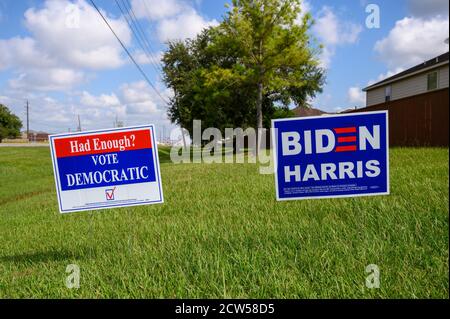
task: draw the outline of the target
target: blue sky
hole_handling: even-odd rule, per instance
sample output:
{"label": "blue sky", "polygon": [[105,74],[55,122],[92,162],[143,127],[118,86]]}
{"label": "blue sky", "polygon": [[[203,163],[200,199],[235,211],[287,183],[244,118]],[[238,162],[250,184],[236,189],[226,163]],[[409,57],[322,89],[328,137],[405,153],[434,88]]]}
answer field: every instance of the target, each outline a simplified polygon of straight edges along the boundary
{"label": "blue sky", "polygon": [[[144,81],[88,1],[80,0],[34,1],[1,0],[0,6],[0,103],[6,104],[24,120],[24,100],[29,99],[31,107],[31,129],[58,132],[76,128],[76,116],[80,114],[83,129],[91,129],[111,127],[116,116],[127,125],[155,123],[161,131],[163,127],[167,135],[174,127],[166,117],[164,104],[157,94]],[[304,8],[312,14],[316,22],[310,33],[326,47],[321,57],[322,64],[327,70],[327,81],[323,93],[310,102],[314,107],[333,112],[356,106],[364,107],[365,97],[360,89],[371,83],[447,51],[449,46],[443,42],[448,36],[448,0],[417,0],[371,1],[358,0],[316,1],[311,0],[304,3]],[[218,23],[226,11],[225,1],[209,0],[129,0],[137,17],[144,28],[153,54],[151,62],[142,52],[115,2],[107,0],[95,0],[96,4],[104,11],[115,29],[165,99],[170,98],[170,91],[162,84],[160,76],[152,62],[156,61],[165,48],[164,42],[170,39],[192,37],[204,27]],[[367,28],[366,23],[366,6],[371,3],[380,8],[380,28]]]}

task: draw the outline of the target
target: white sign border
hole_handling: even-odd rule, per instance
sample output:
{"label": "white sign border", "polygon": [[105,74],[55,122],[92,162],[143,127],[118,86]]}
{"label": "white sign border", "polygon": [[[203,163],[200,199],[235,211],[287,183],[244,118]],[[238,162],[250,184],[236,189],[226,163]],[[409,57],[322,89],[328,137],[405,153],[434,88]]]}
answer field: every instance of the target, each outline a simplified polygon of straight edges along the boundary
{"label": "white sign border", "polygon": [[[343,114],[328,114],[320,116],[300,117],[277,119],[272,119],[271,122],[272,130],[271,130],[273,150],[273,157],[275,180],[276,201],[281,201],[302,200],[315,199],[340,198],[375,196],[390,195],[390,191],[389,146],[389,119],[388,110],[383,110],[381,111],[377,111],[359,112]],[[279,197],[278,176],[277,153],[278,149],[276,129],[274,124],[278,122],[297,120],[320,119],[318,118],[337,117],[362,116],[368,114],[385,114],[386,122],[386,192],[369,193],[359,194],[332,195],[320,196],[297,197],[281,198]]]}
{"label": "white sign border", "polygon": [[[84,131],[82,132],[62,133],[49,135],[49,140],[51,155],[53,169],[58,202],[58,207],[61,214],[64,214],[78,212],[126,207],[132,206],[149,205],[153,204],[164,203],[164,198],[161,178],[159,158],[158,153],[158,148],[155,137],[155,128],[153,124],[146,125],[132,126],[125,127]],[[76,137],[90,134],[106,132],[116,132],[132,130],[138,130],[143,128],[149,128],[152,135],[152,150],[155,167],[158,186],[160,193],[160,199],[156,201],[151,201],[110,205],[93,206],[74,209],[62,209],[60,193],[62,191],[59,182],[59,172],[57,168],[57,163],[54,142],[55,138],[66,137],[64,136]]]}

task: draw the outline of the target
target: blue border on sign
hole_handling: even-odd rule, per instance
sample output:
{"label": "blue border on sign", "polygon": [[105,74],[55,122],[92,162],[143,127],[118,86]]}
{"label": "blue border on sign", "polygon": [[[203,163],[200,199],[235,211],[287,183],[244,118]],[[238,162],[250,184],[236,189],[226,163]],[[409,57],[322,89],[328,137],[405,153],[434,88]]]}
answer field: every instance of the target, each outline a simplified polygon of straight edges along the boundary
{"label": "blue border on sign", "polygon": [[[273,149],[272,154],[273,158],[275,181],[276,200],[279,201],[304,200],[313,199],[342,198],[357,197],[369,196],[390,195],[390,174],[389,151],[389,114],[388,110],[382,110],[380,111],[374,111],[360,112],[341,114],[333,114],[316,116],[275,119],[271,119],[271,133]],[[387,186],[386,192],[381,192],[358,194],[332,195],[318,196],[292,197],[280,197],[278,179],[278,156],[277,152],[278,146],[277,130],[274,124],[278,122],[289,121],[302,120],[317,119],[331,117],[340,117],[363,116],[369,114],[384,114],[386,123],[386,188]]]}
{"label": "blue border on sign", "polygon": [[[157,144],[155,138],[155,133],[154,124],[144,125],[139,126],[125,127],[114,129],[93,130],[89,131],[69,133],[55,134],[49,136],[51,153],[54,173],[55,180],[58,198],[59,209],[61,213],[75,212],[93,210],[104,209],[116,207],[138,206],[138,205],[154,203],[162,203],[164,202],[160,176],[160,168],[159,161]],[[152,146],[154,159],[156,164],[155,167],[157,178],[159,193],[160,197],[159,200],[138,202],[121,204],[113,205],[108,205],[92,206],[88,208],[81,208],[69,209],[63,210],[62,208],[60,192],[61,192],[61,187],[59,181],[59,173],[56,168],[58,164],[55,157],[54,144],[54,139],[56,138],[68,136],[78,136],[96,133],[109,132],[116,132],[125,131],[133,129],[139,129],[141,128],[150,128],[152,135]]]}

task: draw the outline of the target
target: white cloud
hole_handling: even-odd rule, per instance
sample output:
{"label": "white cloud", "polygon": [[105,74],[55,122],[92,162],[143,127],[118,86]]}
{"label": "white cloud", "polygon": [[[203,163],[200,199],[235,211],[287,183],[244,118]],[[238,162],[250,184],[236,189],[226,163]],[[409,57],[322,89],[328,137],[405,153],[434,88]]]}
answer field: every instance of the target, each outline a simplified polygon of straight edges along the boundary
{"label": "white cloud", "polygon": [[80,92],[77,102],[71,104],[69,113],[74,114],[79,114],[82,121],[83,129],[105,127],[111,127],[116,117],[127,125],[151,123],[161,125],[170,125],[170,121],[167,118],[161,100],[145,81],[139,81],[137,82],[125,83],[120,86],[118,94],[112,93],[105,93],[96,95],[86,91]]}
{"label": "white cloud", "polygon": [[[156,92],[144,81],[136,81],[138,82],[125,83],[120,88],[120,97],[121,103],[126,107],[126,115],[125,119],[127,123],[139,123],[137,124],[151,123],[155,124],[161,133],[163,126],[166,130],[166,133],[175,126],[171,124],[166,113],[166,106]],[[158,90],[165,100],[169,100],[173,94],[170,89],[165,89],[160,85],[157,84]]]}
{"label": "white cloud", "polygon": [[[126,125],[155,124],[159,130],[164,126],[167,130],[174,127],[168,119],[162,103],[145,82],[124,83],[119,89],[118,94],[110,93],[94,94],[87,91],[77,92],[56,98],[43,91],[36,91],[32,93],[25,93],[9,89],[5,91],[0,91],[0,102],[6,105],[25,122],[23,109],[26,98],[30,101],[30,127],[34,130],[41,130],[54,133],[65,132],[70,128],[74,131],[78,124],[77,119],[80,115],[82,130],[112,127],[116,117]],[[162,92],[167,99],[171,93],[167,90]]]}
{"label": "white cloud", "polygon": [[134,56],[136,60],[139,64],[150,64],[157,65],[162,62],[161,61],[163,55],[163,51],[154,52],[150,55],[145,53],[141,50],[137,50],[134,54]]}
{"label": "white cloud", "polygon": [[28,93],[24,95],[20,92],[15,91],[10,89],[8,92],[2,92],[0,99],[0,103],[3,103],[9,107],[13,113],[20,117],[24,126],[26,119],[23,110],[25,99],[29,99],[30,105],[29,113],[30,115],[30,129],[35,130],[40,130],[53,133],[65,130],[75,122],[75,117],[71,112],[71,108],[68,102],[62,103],[51,97],[43,93]]}
{"label": "white cloud", "polygon": [[136,82],[123,84],[120,89],[124,103],[139,103],[148,101],[153,100],[153,96],[148,85],[145,81],[140,81]]}
{"label": "white cloud", "polygon": [[[12,77],[0,94],[0,100],[10,106],[14,112],[23,118],[23,105],[25,97],[29,99],[31,107],[30,116],[32,129],[43,130],[50,132],[61,132],[76,127],[79,114],[83,129],[107,128],[112,126],[117,115],[126,125],[152,123],[156,125],[170,127],[170,122],[167,118],[165,107],[155,92],[143,81],[123,84],[116,93],[106,93],[95,94],[86,90],[79,92],[72,91],[75,86],[87,82],[95,71],[120,67],[127,61],[119,44],[97,13],[85,0],[66,1],[62,0],[47,0],[26,11],[23,22],[31,35],[0,40],[0,69],[11,69]],[[131,44],[131,33],[125,21],[111,16],[106,17],[127,47]],[[135,51],[137,59],[142,63],[155,63],[161,58],[161,52],[155,52],[153,61],[140,51]],[[171,92],[159,83],[158,88],[168,101]],[[61,91],[65,93],[56,98],[45,91]],[[155,16],[159,18],[175,18],[168,13]],[[175,11],[179,16],[183,13]],[[158,2],[153,5],[162,5]]]}
{"label": "white cloud", "polygon": [[88,91],[83,91],[80,100],[80,102],[84,105],[92,107],[107,107],[118,106],[121,104],[119,100],[115,94],[113,93],[109,95],[107,94],[102,94],[98,96],[91,95]]}
{"label": "white cloud", "polygon": [[178,39],[181,40],[188,38],[193,38],[205,28],[219,24],[215,19],[209,20],[198,13],[191,3],[180,0],[169,0],[165,1],[153,0],[131,0],[132,8],[138,18],[145,18],[150,20],[155,23],[156,33],[157,36],[160,41],[165,42]]}
{"label": "white cloud", "polygon": [[336,107],[333,103],[332,96],[328,91],[326,88],[325,91],[321,94],[317,96],[309,101],[313,107],[319,109],[323,111],[328,111],[333,112]]}
{"label": "white cloud", "polygon": [[40,51],[37,47],[36,42],[34,39],[27,37],[24,38],[20,37],[15,37],[4,40],[0,40],[0,70],[11,67],[38,68],[42,68],[55,66],[56,63],[49,58],[45,53]]}
{"label": "white cloud", "polygon": [[[67,90],[85,81],[87,77],[84,71],[116,68],[124,64],[126,60],[122,58],[122,49],[107,26],[99,17],[97,12],[84,0],[78,0],[74,2],[63,0],[46,0],[41,7],[27,9],[24,15],[24,24],[31,34],[31,37],[17,37],[0,40],[0,69],[12,68],[16,76],[8,82],[12,89],[33,90]],[[108,17],[109,22],[125,44],[129,44],[131,40],[131,33],[126,23],[122,20]]]}
{"label": "white cloud", "polygon": [[329,68],[331,64],[332,58],[334,56],[335,52],[335,48],[333,47],[329,47],[325,46],[322,50],[322,51],[319,58],[321,67],[325,68]]}
{"label": "white cloud", "polygon": [[302,1],[301,4],[300,8],[301,10],[295,21],[295,23],[300,25],[302,22],[303,17],[308,13],[311,13],[312,7],[312,5],[307,1]]}
{"label": "white cloud", "polygon": [[16,90],[28,90],[51,91],[66,90],[71,88],[75,85],[83,82],[86,78],[83,72],[65,68],[48,68],[44,70],[40,69],[29,69],[24,72],[20,72],[17,77],[9,80],[8,82],[10,87]]}
{"label": "white cloud", "polygon": [[219,24],[215,19],[209,21],[204,18],[198,14],[195,10],[191,9],[176,16],[171,18],[164,19],[160,21],[157,27],[157,31],[159,39],[164,42],[171,40],[180,39],[193,38],[205,28]]}
{"label": "white cloud", "polygon": [[342,20],[334,13],[332,8],[325,6],[318,12],[317,16],[315,19],[315,23],[313,27],[313,31],[317,36],[324,46],[321,58],[323,68],[324,67],[329,67],[332,57],[335,53],[336,47],[340,45],[353,44],[357,42],[362,31],[362,26],[351,22]]}
{"label": "white cloud", "polygon": [[158,111],[156,105],[151,101],[143,101],[145,102],[135,103],[131,103],[127,105],[127,114],[150,114],[155,113]]}
{"label": "white cloud", "polygon": [[[122,85],[120,88],[121,94],[121,101],[125,104],[127,109],[127,113],[132,114],[153,114],[160,113],[164,112],[163,103],[164,103],[154,90],[144,81],[139,81],[137,82],[127,83]],[[160,94],[167,100],[168,100],[170,92],[167,89]]]}
{"label": "white cloud", "polygon": [[439,15],[444,16],[448,16],[449,8],[449,0],[426,0],[428,1],[420,0],[408,0],[409,11],[413,16],[418,17],[429,17]]}
{"label": "white cloud", "polygon": [[338,43],[338,32],[337,28],[338,24],[338,20],[334,13],[327,7],[325,7],[320,14],[320,16],[318,17],[314,26],[314,30],[321,40],[330,45]]}
{"label": "white cloud", "polygon": [[390,70],[397,68],[405,68],[413,66],[448,51],[448,45],[444,41],[449,37],[449,22],[448,17],[437,16],[429,19],[406,17],[396,22],[394,28],[389,32],[388,36],[376,42],[374,49],[380,57],[387,65]]}
{"label": "white cloud", "polygon": [[362,26],[360,25],[345,21],[340,20],[333,11],[332,8],[326,6],[321,9],[318,15],[315,25],[313,27],[314,31],[318,36],[324,43],[324,44],[333,46],[343,44],[351,44],[357,41],[362,30]]}
{"label": "white cloud", "polygon": [[94,95],[86,91],[81,92],[79,100],[79,106],[75,112],[89,117],[89,119],[101,122],[108,118],[110,123],[117,116],[123,119],[133,119],[141,122],[145,117],[153,119],[160,119],[164,118],[165,112],[161,100],[145,81],[136,81],[138,82],[125,83],[120,86],[119,91],[119,96],[113,93],[107,94]]}
{"label": "white cloud", "polygon": [[355,106],[364,106],[366,101],[365,94],[361,89],[360,87],[356,86],[354,87],[350,87],[348,90],[348,94],[347,92],[349,102],[351,103]]}
{"label": "white cloud", "polygon": [[147,18],[151,20],[161,20],[161,19],[174,16],[181,12],[186,6],[185,4],[179,1],[175,0],[163,0],[165,1],[157,0],[132,0],[131,2],[133,10],[135,13],[137,18]]}
{"label": "white cloud", "polygon": [[126,117],[126,108],[114,93],[106,94],[94,95],[86,91],[83,91],[80,96],[79,103],[74,104],[71,111],[75,114],[80,114],[85,124],[91,125],[95,127],[98,126],[110,126],[116,117],[120,117],[122,118]]}
{"label": "white cloud", "polygon": [[448,44],[444,42],[449,36],[448,0],[433,0],[429,1],[415,0],[408,0],[409,10],[412,16],[398,20],[387,36],[375,43],[374,50],[388,68],[387,72],[381,74],[375,79],[370,80],[368,85],[371,85],[401,72],[407,69],[448,51]]}
{"label": "white cloud", "polygon": [[310,2],[305,0],[301,2],[301,10],[300,14],[303,15],[307,13],[310,13],[312,9],[312,5],[309,3]]}
{"label": "white cloud", "polygon": [[[78,0],[74,3],[58,0],[47,0],[42,8],[30,8],[25,13],[25,25],[39,45],[40,49],[54,59],[68,66],[95,69],[115,68],[121,66],[124,62],[121,56],[121,48],[111,32],[99,16],[95,9],[84,0]],[[131,40],[131,33],[125,21],[121,19],[115,19],[108,17],[109,22],[114,30],[125,44],[129,44]]]}

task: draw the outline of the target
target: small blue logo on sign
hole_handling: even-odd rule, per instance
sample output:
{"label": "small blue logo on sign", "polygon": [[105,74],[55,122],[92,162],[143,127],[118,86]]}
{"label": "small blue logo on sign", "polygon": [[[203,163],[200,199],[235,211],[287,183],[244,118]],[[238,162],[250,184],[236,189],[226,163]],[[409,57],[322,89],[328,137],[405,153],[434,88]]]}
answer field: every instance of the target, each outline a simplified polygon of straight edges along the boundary
{"label": "small blue logo on sign", "polygon": [[272,136],[274,144],[276,194],[278,200],[360,196],[389,194],[388,126],[388,111],[372,112],[313,117],[282,119],[272,120]]}

